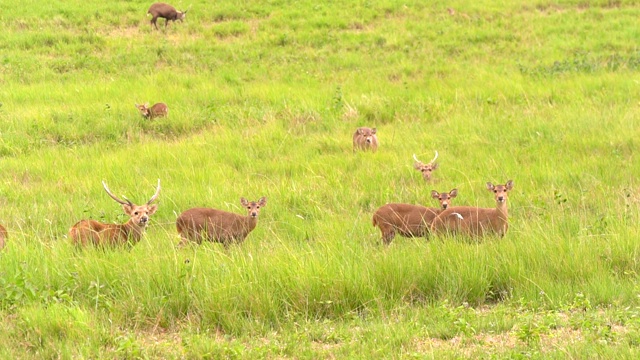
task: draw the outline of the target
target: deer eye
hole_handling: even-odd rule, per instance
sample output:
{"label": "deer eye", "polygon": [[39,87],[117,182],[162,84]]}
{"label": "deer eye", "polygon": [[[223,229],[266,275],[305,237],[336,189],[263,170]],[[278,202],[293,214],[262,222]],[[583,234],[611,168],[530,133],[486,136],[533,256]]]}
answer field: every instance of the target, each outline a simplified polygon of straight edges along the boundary
{"label": "deer eye", "polygon": [[140,213],[136,211],[135,213],[134,211],[134,215],[138,215]]}

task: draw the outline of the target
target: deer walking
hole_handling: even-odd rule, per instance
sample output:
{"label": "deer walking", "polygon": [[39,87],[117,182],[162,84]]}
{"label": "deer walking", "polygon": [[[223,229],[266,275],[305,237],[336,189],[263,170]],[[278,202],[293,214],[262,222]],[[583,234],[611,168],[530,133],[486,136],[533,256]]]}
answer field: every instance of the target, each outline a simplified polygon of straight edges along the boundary
{"label": "deer walking", "polygon": [[405,237],[428,237],[431,224],[435,217],[442,211],[447,209],[451,205],[451,200],[457,196],[457,189],[453,189],[448,193],[439,193],[433,189],[431,192],[431,197],[439,200],[440,208],[434,208],[401,203],[392,203],[381,206],[373,215],[373,227],[378,226],[381,232],[383,242],[386,246],[391,242],[397,233]]}
{"label": "deer walking", "polygon": [[361,127],[357,129],[353,135],[353,151],[360,150],[370,150],[374,152],[378,149],[378,140],[376,135],[377,129],[375,128]]}
{"label": "deer walking", "polygon": [[493,185],[490,181],[486,185],[488,190],[493,192],[496,203],[496,208],[484,208],[465,206],[461,206],[451,207],[441,212],[433,221],[431,228],[431,232],[435,234],[463,234],[476,237],[491,233],[497,234],[499,236],[506,234],[508,227],[508,212],[507,203],[508,193],[513,187],[513,181],[509,180],[503,185]]}
{"label": "deer walking", "polygon": [[149,217],[155,213],[157,209],[157,204],[152,204],[158,197],[160,190],[160,181],[159,179],[155,193],[146,204],[138,206],[134,204],[128,199],[122,200],[112,194],[104,180],[102,183],[105,190],[110,197],[123,206],[124,212],[131,218],[124,224],[116,224],[104,223],[93,220],[81,220],[70,228],[69,235],[74,244],[84,246],[90,244],[98,246],[113,246],[138,243],[149,221]]}
{"label": "deer walking", "polygon": [[185,10],[184,12],[178,11],[172,6],[165,3],[159,2],[151,5],[147,13],[152,16],[151,23],[157,30],[158,28],[156,23],[158,18],[165,18],[165,29],[170,21],[174,21],[178,20],[182,22],[184,18],[185,19],[187,11]]}
{"label": "deer walking", "polygon": [[0,250],[1,250],[5,247],[6,243],[6,239],[8,234],[6,229],[4,226],[0,225]]}
{"label": "deer walking", "polygon": [[180,246],[186,245],[190,241],[194,241],[200,244],[203,240],[221,243],[226,247],[233,243],[241,243],[256,226],[261,208],[265,206],[267,200],[265,196],[256,201],[248,201],[244,197],[240,199],[242,206],[246,208],[248,215],[244,216],[226,211],[209,208],[195,208],[189,209],[180,214],[176,221],[177,230],[181,237]]}
{"label": "deer walking", "polygon": [[146,118],[151,120],[158,117],[164,117],[168,115],[168,107],[165,103],[159,102],[161,103],[157,103],[150,107],[148,107],[148,104],[138,105],[140,104],[135,104],[136,108],[140,111],[141,115]]}
{"label": "deer walking", "polygon": [[440,166],[435,162],[438,156],[438,152],[436,150],[435,156],[430,162],[425,164],[418,159],[415,154],[413,154],[414,164],[414,168],[422,173],[423,179],[427,182],[431,181],[432,172]]}

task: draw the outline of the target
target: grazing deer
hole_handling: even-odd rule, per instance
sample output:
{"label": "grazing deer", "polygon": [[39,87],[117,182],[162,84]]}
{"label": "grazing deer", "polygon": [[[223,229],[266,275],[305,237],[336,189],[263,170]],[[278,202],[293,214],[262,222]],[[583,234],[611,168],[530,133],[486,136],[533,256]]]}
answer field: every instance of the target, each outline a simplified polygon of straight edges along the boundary
{"label": "grazing deer", "polygon": [[5,247],[6,243],[7,234],[8,234],[6,229],[4,226],[0,225],[0,250],[1,250]]}
{"label": "grazing deer", "polygon": [[131,217],[125,224],[108,224],[92,220],[81,220],[72,227],[69,232],[69,236],[76,245],[85,245],[90,244],[102,246],[112,246],[138,243],[149,221],[149,216],[153,215],[157,209],[157,204],[152,204],[158,197],[160,190],[160,179],[158,183],[155,193],[145,205],[135,205],[129,199],[122,200],[112,194],[103,180],[102,185],[109,196],[117,202],[123,205],[124,212]]}
{"label": "grazing deer", "polygon": [[376,134],[377,128],[359,127],[353,135],[353,151],[360,150],[371,150],[374,152],[378,149],[378,142]]}
{"label": "grazing deer", "polygon": [[151,120],[158,117],[164,117],[168,115],[168,106],[164,103],[155,103],[152,107],[148,107],[148,104],[138,105],[140,104],[135,104],[136,108],[140,111],[141,115],[146,118]]}
{"label": "grazing deer", "polygon": [[440,166],[435,162],[438,156],[438,152],[436,150],[435,157],[428,163],[424,163],[417,159],[416,155],[413,153],[414,164],[414,168],[422,173],[423,179],[428,182],[431,180],[432,172]]}
{"label": "grazing deer", "polygon": [[513,181],[509,180],[505,185],[494,185],[489,182],[486,184],[488,190],[494,192],[496,204],[496,208],[482,208],[466,206],[461,206],[451,207],[441,212],[433,221],[431,228],[431,232],[435,234],[456,234],[460,233],[472,236],[482,236],[488,233],[494,233],[501,237],[507,232],[508,226],[507,194],[513,187]]}
{"label": "grazing deer", "polygon": [[197,242],[199,244],[204,240],[221,243],[226,247],[233,243],[241,243],[256,226],[261,207],[265,206],[267,201],[266,197],[262,197],[259,201],[248,201],[244,198],[240,199],[241,205],[247,209],[248,215],[244,216],[226,211],[209,208],[195,208],[189,209],[180,214],[176,222],[176,226],[181,238],[179,246],[185,245],[189,240]]}
{"label": "grazing deer", "polygon": [[186,9],[184,12],[178,11],[172,6],[168,4],[159,2],[151,5],[149,9],[147,14],[152,16],[151,23],[157,30],[158,28],[156,23],[158,18],[162,18],[166,19],[165,29],[170,21],[174,21],[178,20],[182,22],[186,15],[187,11]]}
{"label": "grazing deer", "polygon": [[428,237],[431,223],[436,216],[442,211],[447,209],[451,205],[451,200],[457,196],[457,189],[453,189],[448,193],[439,193],[433,189],[431,192],[431,197],[440,201],[440,209],[408,204],[398,203],[387,204],[380,207],[373,215],[373,227],[378,226],[382,234],[382,239],[385,245],[389,244],[395,236],[396,232],[402,236],[407,237]]}

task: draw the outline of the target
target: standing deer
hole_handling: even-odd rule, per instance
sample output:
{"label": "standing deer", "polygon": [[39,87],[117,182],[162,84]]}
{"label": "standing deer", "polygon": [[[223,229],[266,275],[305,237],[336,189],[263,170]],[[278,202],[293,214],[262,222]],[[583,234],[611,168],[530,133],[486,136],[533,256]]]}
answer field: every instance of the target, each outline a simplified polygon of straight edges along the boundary
{"label": "standing deer", "polygon": [[460,233],[472,236],[482,236],[488,233],[494,233],[501,237],[507,232],[508,226],[507,194],[513,187],[513,181],[509,180],[505,185],[494,185],[489,182],[486,185],[488,190],[494,193],[496,204],[496,208],[484,208],[465,206],[461,206],[451,207],[441,212],[434,220],[431,227],[431,232],[435,234],[456,234]]}
{"label": "standing deer", "polygon": [[140,104],[135,104],[136,108],[140,111],[141,115],[146,118],[151,120],[158,117],[164,117],[168,115],[168,106],[164,103],[155,103],[152,107],[148,107],[148,104],[138,105]]}
{"label": "standing deer", "polygon": [[440,201],[440,209],[408,204],[398,203],[387,204],[380,207],[373,215],[373,227],[378,226],[381,232],[384,244],[387,245],[392,241],[395,236],[396,232],[402,236],[407,237],[428,237],[431,223],[436,216],[442,211],[447,209],[451,205],[451,200],[457,196],[457,189],[453,189],[448,193],[439,193],[433,189],[431,192],[431,197]]}
{"label": "standing deer", "polygon": [[378,140],[376,135],[377,131],[377,128],[359,127],[353,135],[353,151],[360,150],[370,150],[374,152],[378,149]]}
{"label": "standing deer", "polygon": [[152,16],[151,23],[157,30],[158,28],[156,22],[159,17],[166,19],[165,29],[170,21],[174,21],[178,20],[182,22],[186,15],[187,11],[182,12],[178,11],[172,6],[165,3],[159,2],[151,5],[147,13],[147,14]]}
{"label": "standing deer", "polygon": [[8,234],[6,229],[4,226],[0,225],[0,250],[1,250],[5,247],[6,243],[7,234]]}
{"label": "standing deer", "polygon": [[157,209],[157,204],[152,204],[158,197],[160,190],[160,181],[159,179],[155,193],[145,205],[135,205],[129,199],[122,200],[112,194],[104,180],[102,183],[105,190],[109,196],[117,202],[123,205],[124,212],[131,218],[124,224],[109,224],[100,222],[93,220],[82,220],[72,226],[69,232],[69,236],[76,245],[83,245],[91,244],[99,246],[113,246],[138,243],[149,221],[149,216],[153,215]]}
{"label": "standing deer", "polygon": [[414,168],[422,173],[423,179],[428,182],[431,180],[432,172],[440,166],[435,162],[438,156],[438,152],[436,150],[435,157],[428,163],[424,163],[417,159],[416,155],[413,153],[413,158],[415,162],[414,164]]}
{"label": "standing deer", "polygon": [[226,247],[233,243],[241,243],[256,226],[261,207],[265,206],[267,201],[266,197],[262,197],[259,201],[252,201],[250,202],[243,197],[240,201],[243,207],[247,209],[248,215],[244,216],[226,211],[209,208],[195,208],[189,209],[180,214],[176,222],[177,230],[181,237],[180,246],[185,245],[189,240],[197,242],[199,244],[204,240],[221,243]]}

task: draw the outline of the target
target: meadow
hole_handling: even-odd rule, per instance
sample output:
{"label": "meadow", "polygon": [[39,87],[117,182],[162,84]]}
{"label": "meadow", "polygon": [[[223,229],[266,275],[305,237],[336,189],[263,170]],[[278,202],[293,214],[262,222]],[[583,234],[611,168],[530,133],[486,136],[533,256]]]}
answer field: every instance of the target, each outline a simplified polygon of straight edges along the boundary
{"label": "meadow", "polygon": [[[175,7],[189,10],[185,20],[154,31],[145,15],[151,1],[27,0],[16,3],[0,0],[0,137],[0,221],[10,233],[0,259],[0,359],[77,358],[208,359],[467,358],[637,358],[640,352],[640,163],[638,155],[640,128],[640,0],[430,1],[285,1],[281,0],[176,2]],[[502,184],[515,181],[509,196],[509,232],[502,238],[396,238],[385,247],[370,217],[379,206],[392,202],[438,206],[429,191],[459,190],[453,204],[493,207],[495,202],[485,183]],[[210,243],[179,248],[174,219],[190,207],[212,207],[242,214],[240,198],[255,199],[268,197],[256,228],[242,244],[227,249]],[[120,206],[103,191],[101,180],[115,193],[142,204],[153,194],[158,178],[162,183],[157,209],[142,241],[128,249],[75,249],[67,235],[70,227],[83,218],[123,224],[127,219]],[[376,153],[352,151],[351,136],[358,126],[377,127],[380,146]],[[134,104],[161,102],[169,104],[169,117],[148,121],[141,117]],[[413,169],[413,154],[428,161],[437,150],[440,154],[431,184]]]}

